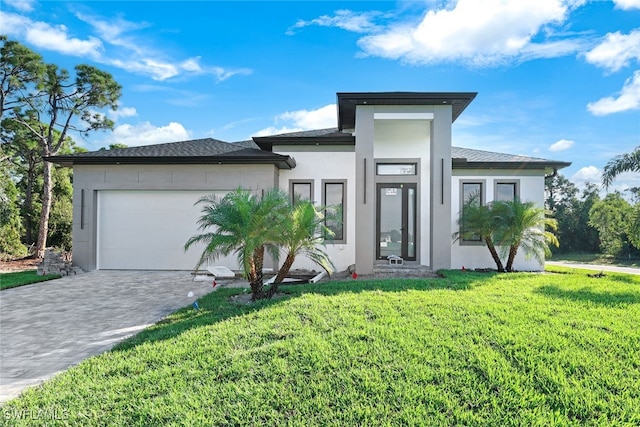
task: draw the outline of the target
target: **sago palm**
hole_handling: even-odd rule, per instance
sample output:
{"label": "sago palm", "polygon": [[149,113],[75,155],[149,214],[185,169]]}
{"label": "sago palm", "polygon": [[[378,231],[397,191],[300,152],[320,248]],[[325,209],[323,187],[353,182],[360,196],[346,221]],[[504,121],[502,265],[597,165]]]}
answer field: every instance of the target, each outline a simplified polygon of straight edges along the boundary
{"label": "sago palm", "polygon": [[513,264],[519,248],[523,250],[526,258],[534,257],[539,263],[544,263],[545,255],[549,254],[549,245],[559,246],[557,238],[549,229],[556,231],[557,223],[555,219],[547,217],[544,209],[536,207],[534,202],[523,202],[516,199],[507,201],[498,201],[493,203],[492,210],[495,219],[500,226],[495,229],[494,239],[495,243],[502,248],[503,256],[508,253],[507,263],[505,267],[506,271],[513,272]]}
{"label": "sago palm", "polygon": [[321,211],[311,201],[303,200],[295,200],[291,207],[285,227],[281,227],[281,234],[278,240],[285,258],[268,293],[269,297],[277,291],[278,286],[287,276],[297,256],[305,256],[325,270],[330,275],[334,268],[332,261],[322,247],[324,243],[324,236],[334,234],[325,225],[325,218]]}
{"label": "sago palm", "polygon": [[198,221],[199,229],[204,233],[190,237],[185,246],[185,251],[198,242],[206,245],[196,266],[197,270],[203,263],[234,253],[252,289],[253,299],[263,298],[263,267],[265,250],[277,260],[278,250],[276,243],[281,234],[278,225],[285,221],[287,214],[287,197],[279,190],[270,190],[261,197],[253,194],[248,190],[238,188],[221,198],[214,196],[203,197],[197,203],[202,205],[202,215]]}
{"label": "sago palm", "polygon": [[493,235],[498,225],[492,212],[492,205],[480,205],[480,195],[476,193],[471,195],[464,203],[463,208],[457,221],[459,227],[459,231],[453,234],[454,242],[462,239],[469,240],[476,238],[480,238],[486,245],[496,265],[498,271],[503,272],[504,267],[494,244]]}

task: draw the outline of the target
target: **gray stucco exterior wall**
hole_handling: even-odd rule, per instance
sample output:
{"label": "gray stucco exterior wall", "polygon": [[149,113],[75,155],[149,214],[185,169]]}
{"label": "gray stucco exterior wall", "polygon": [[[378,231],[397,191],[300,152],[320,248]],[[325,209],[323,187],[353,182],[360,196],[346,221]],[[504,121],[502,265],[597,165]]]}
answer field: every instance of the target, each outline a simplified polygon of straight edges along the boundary
{"label": "gray stucco exterior wall", "polygon": [[375,213],[374,190],[375,169],[374,160],[374,107],[358,106],[356,110],[356,127],[355,131],[356,141],[355,149],[356,153],[356,232],[356,271],[360,274],[369,274],[373,272],[373,266],[375,258]]}
{"label": "gray stucco exterior wall", "polygon": [[451,234],[450,230],[451,216],[451,144],[452,109],[450,105],[434,106],[434,119],[431,125],[431,214],[431,268],[434,270],[451,268]]}

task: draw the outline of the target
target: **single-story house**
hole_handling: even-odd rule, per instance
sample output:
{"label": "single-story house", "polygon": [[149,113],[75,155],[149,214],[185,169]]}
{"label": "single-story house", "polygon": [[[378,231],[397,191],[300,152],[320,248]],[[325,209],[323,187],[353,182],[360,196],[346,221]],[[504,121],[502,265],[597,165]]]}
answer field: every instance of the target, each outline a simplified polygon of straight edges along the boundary
{"label": "single-story house", "polygon": [[[337,127],[254,138],[249,141],[230,143],[209,138],[204,139],[57,156],[49,159],[57,164],[73,167],[73,262],[86,270],[105,269],[142,269],[193,270],[201,250],[197,247],[185,252],[182,247],[189,237],[198,233],[197,222],[202,208],[194,203],[204,195],[225,193],[240,186],[258,192],[275,187],[306,197],[324,206],[339,206],[343,220],[326,249],[339,272],[355,263],[357,273],[368,274],[380,263],[387,263],[390,256],[402,257],[404,264],[419,264],[433,269],[493,267],[493,262],[487,249],[478,241],[453,241],[452,235],[457,229],[456,221],[465,195],[479,191],[483,202],[516,196],[542,206],[544,198],[544,177],[571,163],[464,148],[452,147],[452,124],[475,98],[475,93],[386,92],[378,93],[337,93]],[[536,270],[544,267],[520,254],[514,267],[523,270]],[[238,267],[234,257],[225,257],[215,263],[234,269]],[[312,267],[309,262],[301,258],[294,267]]]}

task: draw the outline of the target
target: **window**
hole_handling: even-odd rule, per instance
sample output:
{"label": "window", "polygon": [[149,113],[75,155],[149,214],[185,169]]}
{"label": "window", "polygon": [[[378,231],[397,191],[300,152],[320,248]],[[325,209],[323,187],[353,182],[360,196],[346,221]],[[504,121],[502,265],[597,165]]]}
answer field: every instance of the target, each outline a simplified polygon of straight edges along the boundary
{"label": "window", "polygon": [[289,193],[291,196],[292,201],[297,200],[313,200],[313,180],[305,181],[298,181],[290,180],[289,189]]}
{"label": "window", "polygon": [[346,243],[345,221],[346,203],[346,181],[323,181],[323,190],[322,194],[323,200],[323,206],[325,206],[325,226],[335,234],[332,236],[325,236],[327,240],[337,243]]}
{"label": "window", "polygon": [[[464,209],[465,205],[471,200],[479,205],[484,205],[485,201],[484,188],[484,181],[468,181],[466,182],[461,182],[461,209]],[[459,239],[461,244],[477,244],[482,242],[481,236],[471,236],[471,237]]]}
{"label": "window", "polygon": [[377,169],[376,171],[377,175],[416,175],[416,164],[414,163],[403,164],[397,163],[380,163],[376,165]]}
{"label": "window", "polygon": [[510,201],[514,200],[519,197],[518,190],[519,181],[496,181],[495,185],[494,198],[497,201]]}

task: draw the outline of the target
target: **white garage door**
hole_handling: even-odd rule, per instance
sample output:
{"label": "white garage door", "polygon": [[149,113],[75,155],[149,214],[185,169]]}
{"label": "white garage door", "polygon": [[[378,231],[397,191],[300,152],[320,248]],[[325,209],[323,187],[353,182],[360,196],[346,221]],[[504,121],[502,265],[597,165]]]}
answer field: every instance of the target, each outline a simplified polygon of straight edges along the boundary
{"label": "white garage door", "polygon": [[[194,206],[197,200],[208,193],[189,191],[100,191],[98,199],[98,269],[138,269],[161,270],[193,270],[202,251],[202,246],[194,246],[186,253],[183,248],[186,242],[192,235],[200,233],[197,228],[197,221],[201,214],[201,205]],[[217,260],[214,265],[223,265],[235,270],[236,264],[234,256]]]}

